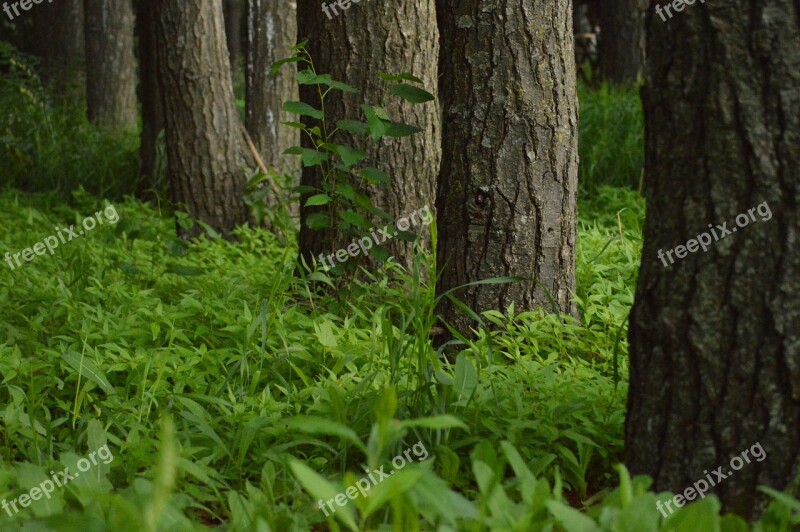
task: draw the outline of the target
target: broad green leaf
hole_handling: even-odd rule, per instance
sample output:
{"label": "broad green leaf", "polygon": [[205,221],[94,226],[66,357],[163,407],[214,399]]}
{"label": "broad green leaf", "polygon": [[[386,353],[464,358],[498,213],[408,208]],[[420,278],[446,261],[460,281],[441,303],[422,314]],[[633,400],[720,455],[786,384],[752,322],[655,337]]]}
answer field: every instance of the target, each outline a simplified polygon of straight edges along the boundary
{"label": "broad green leaf", "polygon": [[545,503],[550,512],[565,529],[571,532],[600,532],[601,530],[597,525],[594,520],[580,512],[558,501],[552,500]]}
{"label": "broad green leaf", "polygon": [[364,229],[368,229],[370,226],[369,222],[361,215],[351,210],[346,210],[338,213],[340,218],[352,225]]}
{"label": "broad green leaf", "polygon": [[313,149],[297,147],[295,146],[284,151],[283,154],[288,155],[300,155],[304,166],[307,167],[318,166],[323,162],[328,160],[329,158],[328,154]]}
{"label": "broad green leaf", "polygon": [[372,167],[367,167],[362,169],[362,174],[366,181],[372,184],[387,184],[390,182],[390,178],[382,171],[376,168]]}
{"label": "broad green leaf", "polygon": [[369,516],[382,507],[390,500],[401,495],[410,489],[419,481],[422,476],[422,471],[416,470],[399,470],[391,469],[391,466],[386,466],[383,470],[384,474],[388,471],[390,477],[373,486],[368,495],[366,508],[362,511],[365,518]]}
{"label": "broad green leaf", "polygon": [[281,122],[282,125],[285,125],[293,128],[300,129],[305,129],[305,127],[302,123],[290,121],[284,121],[286,122]]}
{"label": "broad green leaf", "polygon": [[393,75],[378,71],[377,75],[384,81],[410,81],[422,84],[423,80],[419,78],[408,72],[404,72],[398,75]]}
{"label": "broad green leaf", "polygon": [[361,150],[351,148],[350,146],[340,145],[336,147],[336,152],[342,160],[343,163],[347,166],[352,166],[362,161],[368,157],[367,153]]}
{"label": "broad green leaf", "polygon": [[324,119],[324,113],[320,110],[314,108],[306,103],[294,101],[288,101],[283,104],[283,109],[287,112],[304,116],[309,116],[313,118],[320,119]]}
{"label": "broad green leaf", "polygon": [[307,227],[312,230],[319,230],[324,229],[330,227],[330,220],[328,214],[323,212],[316,212],[308,215],[306,222]]}
{"label": "broad green leaf", "polygon": [[369,132],[369,125],[363,122],[354,120],[340,120],[336,122],[336,126],[341,130],[356,134],[363,135],[367,135]]}
{"label": "broad green leaf", "polygon": [[392,87],[392,94],[412,103],[417,104],[423,103],[434,100],[435,98],[432,94],[420,88],[411,85],[403,84],[397,84]]}
{"label": "broad green leaf", "polygon": [[411,125],[396,122],[392,122],[387,129],[386,136],[395,138],[399,138],[409,136],[423,131],[421,128]]}
{"label": "broad green leaf", "polygon": [[296,56],[288,58],[282,59],[273,63],[270,68],[271,74],[275,75],[279,72],[280,68],[285,64],[290,63],[294,63],[299,62],[304,60]]}
{"label": "broad green leaf", "polygon": [[325,205],[331,202],[331,198],[326,194],[318,194],[308,198],[305,203],[305,206],[320,206]]}
{"label": "broad green leaf", "polygon": [[439,429],[461,428],[465,430],[469,430],[466,424],[454,416],[448,415],[441,415],[439,416],[426,417],[400,421],[399,425],[402,428],[409,428],[416,427],[420,428]]}

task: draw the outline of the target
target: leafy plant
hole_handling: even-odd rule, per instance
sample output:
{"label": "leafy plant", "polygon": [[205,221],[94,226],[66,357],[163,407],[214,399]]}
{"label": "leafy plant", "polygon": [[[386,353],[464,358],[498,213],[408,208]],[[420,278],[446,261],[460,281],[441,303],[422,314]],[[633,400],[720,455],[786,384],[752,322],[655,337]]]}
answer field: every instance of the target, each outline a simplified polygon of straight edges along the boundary
{"label": "leafy plant", "polygon": [[[364,145],[370,142],[378,142],[385,137],[399,138],[413,135],[422,131],[416,126],[393,121],[386,110],[385,101],[388,96],[396,97],[412,104],[422,104],[433,100],[434,96],[419,86],[424,82],[411,73],[389,74],[381,72],[377,74],[388,88],[380,104],[361,104],[362,120],[340,119],[333,123],[326,110],[326,102],[333,91],[356,95],[356,89],[325,74],[318,74],[307,46],[307,40],[292,47],[293,55],[274,64],[271,71],[277,72],[283,64],[298,63],[297,82],[302,86],[317,87],[318,103],[316,107],[304,102],[290,101],[284,103],[283,110],[303,118],[303,122],[282,122],[285,126],[299,129],[308,141],[304,145],[291,147],[283,153],[300,157],[304,167],[317,169],[319,179],[317,187],[302,186],[297,188],[304,206],[314,208],[305,221],[308,229],[331,232],[334,241],[344,241],[368,235],[376,229],[373,220],[380,219],[391,223],[392,217],[372,203],[366,189],[368,185],[385,186],[391,179],[381,170],[367,163],[368,153],[362,149],[347,143],[348,140],[363,139],[355,144]],[[379,259],[386,258],[386,249],[375,245],[369,253]]]}

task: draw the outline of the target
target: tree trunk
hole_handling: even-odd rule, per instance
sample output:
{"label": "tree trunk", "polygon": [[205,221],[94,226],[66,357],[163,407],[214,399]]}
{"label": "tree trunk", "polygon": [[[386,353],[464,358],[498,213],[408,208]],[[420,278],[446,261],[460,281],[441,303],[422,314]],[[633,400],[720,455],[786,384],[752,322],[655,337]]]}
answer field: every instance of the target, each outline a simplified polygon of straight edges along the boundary
{"label": "tree trunk", "polygon": [[118,131],[137,128],[136,65],[134,51],[134,16],[131,0],[85,0],[85,37],[87,64],[87,105],[89,121],[112,130]]}
{"label": "tree trunk", "polygon": [[[246,168],[253,166],[244,135],[244,128],[238,116],[231,83],[229,58],[226,50],[222,7],[220,3],[203,0],[157,0],[155,4],[157,20],[158,66],[164,99],[170,197],[175,206],[224,235],[229,235],[233,228],[250,220],[243,196],[246,179]],[[179,229],[179,235],[183,237],[200,234],[200,227],[189,232]]]}
{"label": "tree trunk", "polygon": [[[332,77],[358,88],[359,94],[344,94],[334,91],[326,102],[326,121],[331,124],[340,119],[365,120],[359,104],[381,105],[388,86],[377,77],[378,71],[396,74],[409,71],[423,80],[425,89],[434,94],[438,93],[436,67],[439,45],[434,0],[421,0],[417,2],[370,2],[352,3],[347,11],[338,8],[338,15],[325,16],[319,2],[314,0],[301,0],[298,5],[298,33],[300,38],[309,38],[309,49],[319,74],[330,73]],[[424,132],[405,138],[383,138],[378,145],[343,133],[338,141],[367,151],[369,164],[382,170],[392,179],[389,185],[368,188],[374,204],[397,219],[427,206],[432,207],[435,200],[435,182],[441,159],[439,108],[437,101],[415,106],[388,97],[385,107],[392,120],[419,126]],[[312,231],[304,224],[311,210],[301,205],[300,253],[308,260],[324,252],[330,253],[351,244],[329,231]],[[409,265],[412,260],[412,245],[397,238],[381,244],[402,264]],[[300,86],[301,101],[318,106],[316,86]],[[319,187],[319,175],[312,169],[303,169],[302,185]]]}
{"label": "tree trunk", "polygon": [[[57,95],[81,102],[85,86],[83,67],[84,61],[84,19],[83,0],[65,0],[40,9],[33,9],[33,31],[27,32],[28,36],[26,49],[42,59],[40,70],[43,80],[53,86]],[[47,38],[41,37],[47,34]]]}
{"label": "tree trunk", "polygon": [[164,127],[164,114],[161,90],[158,77],[158,59],[157,54],[155,9],[151,2],[138,2],[137,7],[137,31],[140,69],[140,95],[142,110],[142,128],[140,136],[140,175],[136,193],[138,198],[145,200],[154,199],[159,191],[157,180],[159,174],[158,163],[158,138]]}
{"label": "tree trunk", "polygon": [[[800,251],[797,245],[800,223],[800,29],[796,2],[754,0],[746,2],[696,4],[675,15],[670,24],[651,14],[648,21],[648,78],[643,93],[646,129],[647,214],[642,261],[630,326],[630,383],[626,429],[626,462],[632,473],[652,475],[657,490],[682,491],[720,465],[724,475],[731,471],[731,459],[759,442],[768,456],[762,461],[752,460],[712,489],[727,510],[752,518],[764,507],[765,498],[755,491],[759,484],[783,490],[797,478],[800,455]],[[687,242],[706,231],[706,252]],[[670,251],[678,245],[688,245],[682,251],[684,259]],[[725,232],[713,226],[725,223],[730,234],[716,242]]]}
{"label": "tree trunk", "polygon": [[[438,290],[440,294],[466,283],[501,276],[521,276],[527,280],[514,284],[474,286],[457,292],[459,299],[478,312],[493,309],[505,310],[513,302],[518,312],[540,306],[551,312],[575,313],[571,297],[575,287],[576,207],[578,155],[577,146],[578,125],[571,0],[534,0],[528,4],[507,0],[446,0],[439,21],[442,33],[441,94],[443,109],[443,163],[438,185],[438,254],[440,279]],[[467,336],[472,322],[446,299],[439,310],[443,319]]]}
{"label": "tree trunk", "polygon": [[[281,175],[289,175],[294,186],[299,184],[300,163],[299,158],[281,155],[286,149],[300,144],[299,130],[280,125],[280,122],[296,120],[295,116],[282,110],[282,104],[287,101],[297,101],[299,97],[295,64],[286,64],[276,75],[270,74],[270,67],[275,61],[292,56],[291,48],[296,44],[297,36],[296,2],[269,2],[261,0],[248,0],[248,21],[247,58],[245,67],[246,81],[246,123],[247,129],[266,166]],[[275,208],[278,203],[277,198],[268,196],[268,208]],[[300,214],[296,204],[292,204],[295,214]],[[284,199],[288,206],[288,193]]]}
{"label": "tree trunk", "polygon": [[645,40],[644,21],[650,0],[603,0],[591,6],[596,10],[600,26],[598,42],[598,64],[601,78],[616,84],[634,83],[638,80],[644,66],[645,52]]}
{"label": "tree trunk", "polygon": [[225,30],[227,46],[232,71],[236,71],[238,67],[239,58],[241,54],[241,45],[242,39],[241,35],[242,19],[242,0],[223,0],[224,4],[224,10]]}

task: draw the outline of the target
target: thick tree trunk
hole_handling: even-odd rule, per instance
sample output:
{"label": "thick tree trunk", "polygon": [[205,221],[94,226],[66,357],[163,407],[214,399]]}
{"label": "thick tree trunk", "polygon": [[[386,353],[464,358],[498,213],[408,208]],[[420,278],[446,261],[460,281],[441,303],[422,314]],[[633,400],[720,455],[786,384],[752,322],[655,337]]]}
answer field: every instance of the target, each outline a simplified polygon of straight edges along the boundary
{"label": "thick tree trunk", "polygon": [[42,59],[40,71],[44,80],[54,86],[56,95],[66,96],[77,101],[82,101],[85,85],[83,66],[84,62],[84,19],[83,0],[65,0],[47,6],[46,8],[33,10],[33,31],[28,33],[29,42],[26,48]]}
{"label": "thick tree trunk", "polygon": [[638,80],[644,66],[645,52],[645,39],[644,22],[649,0],[602,0],[591,7],[597,11],[600,28],[598,43],[598,62],[601,78],[617,84],[634,83]]}
{"label": "thick tree trunk", "polygon": [[242,23],[242,0],[223,0],[224,4],[224,15],[226,40],[232,71],[236,71],[239,64],[239,58],[241,54],[241,47],[242,37],[241,33]]}
{"label": "thick tree trunk", "polygon": [[[299,130],[280,125],[284,121],[293,121],[297,117],[282,110],[282,104],[287,101],[297,101],[299,97],[295,64],[286,64],[276,75],[271,74],[270,67],[274,62],[292,55],[291,49],[297,42],[297,7],[295,2],[272,2],[264,0],[248,0],[248,23],[247,56],[245,68],[246,80],[246,126],[266,166],[281,175],[290,175],[294,186],[299,185],[300,162],[298,158],[282,155],[285,150],[300,143]],[[273,208],[278,204],[277,198],[271,197],[268,201],[268,207]],[[299,210],[294,203],[294,214],[299,214]],[[288,194],[283,202],[288,205]]]}
{"label": "thick tree trunk", "polygon": [[[244,129],[238,116],[231,83],[229,59],[226,48],[221,3],[204,0],[156,0],[158,61],[161,86],[164,92],[164,103],[170,196],[176,206],[225,235],[250,219],[243,197],[247,167],[252,168],[251,156],[246,144]],[[191,235],[200,233],[201,229],[196,226]],[[187,235],[179,229],[180,236]]]}
{"label": "thick tree trunk", "polygon": [[136,68],[134,45],[134,16],[131,0],[85,0],[85,36],[87,64],[87,106],[89,121],[112,130],[118,131],[137,127]]}
{"label": "thick tree trunk", "polygon": [[150,2],[138,2],[137,7],[137,30],[140,72],[140,95],[142,110],[142,128],[140,136],[140,174],[136,192],[139,199],[148,200],[155,198],[157,192],[158,162],[158,136],[164,128],[164,114],[161,90],[158,77],[158,60],[156,36],[156,19],[155,6]]}
{"label": "thick tree trunk", "polygon": [[[535,0],[526,4],[507,0],[446,0],[439,19],[442,34],[441,91],[443,110],[443,163],[438,185],[438,255],[440,278],[438,289],[440,294],[466,283],[501,276],[521,276],[527,280],[516,284],[474,286],[457,293],[458,297],[474,310],[505,309],[513,302],[518,312],[540,306],[549,311],[575,314],[571,297],[575,287],[576,205],[578,156],[577,147],[578,125],[571,0]],[[464,335],[473,323],[445,299],[439,314]]]}
{"label": "thick tree trunk", "polygon": [[[319,74],[329,73],[334,78],[358,88],[359,94],[331,93],[330,103],[326,102],[327,121],[331,124],[340,119],[364,120],[359,104],[381,105],[388,86],[377,77],[378,70],[394,74],[409,71],[423,80],[425,89],[434,94],[438,92],[436,67],[439,47],[434,0],[421,0],[417,2],[365,2],[351,4],[349,8],[328,19],[317,0],[301,0],[298,4],[298,34],[300,38],[309,38],[309,49]],[[394,98],[387,98],[385,109],[395,121],[418,125],[424,132],[405,138],[383,138],[378,145],[342,133],[340,141],[368,152],[368,163],[382,170],[392,179],[390,185],[371,187],[369,192],[374,204],[397,219],[427,206],[432,208],[435,200],[435,182],[441,159],[439,108],[437,101],[414,106]],[[300,253],[308,260],[322,252],[329,253],[346,246],[351,242],[340,240],[331,231],[310,231],[304,223],[311,209],[301,206]],[[412,245],[397,238],[382,243],[401,264],[410,264],[412,259]],[[301,86],[300,92],[303,102],[318,106],[317,88],[313,86]],[[318,173],[305,168],[301,183],[310,186],[319,186]]]}
{"label": "thick tree trunk", "polygon": [[[655,15],[648,15],[648,77],[645,88],[647,212],[642,263],[629,332],[631,361],[626,438],[626,463],[633,473],[653,476],[656,490],[682,491],[721,465],[723,474],[731,473],[731,458],[760,443],[768,456],[762,461],[752,460],[712,489],[726,509],[751,518],[763,508],[764,497],[755,491],[758,484],[784,490],[798,477],[800,458],[800,251],[797,244],[800,224],[800,22],[796,3],[786,0],[737,1],[689,5],[668,24]],[[706,252],[687,242],[708,231]],[[713,226],[725,223],[730,234],[716,242],[726,231]]]}

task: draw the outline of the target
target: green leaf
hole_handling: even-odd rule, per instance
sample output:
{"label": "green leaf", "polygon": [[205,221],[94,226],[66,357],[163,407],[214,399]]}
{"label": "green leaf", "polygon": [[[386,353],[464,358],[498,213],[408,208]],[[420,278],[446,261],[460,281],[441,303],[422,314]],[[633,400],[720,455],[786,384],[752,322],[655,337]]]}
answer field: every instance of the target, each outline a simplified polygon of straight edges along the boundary
{"label": "green leaf", "polygon": [[410,81],[422,84],[424,81],[410,73],[404,72],[398,75],[393,75],[378,71],[377,75],[384,81]]}
{"label": "green leaf", "polygon": [[297,80],[299,85],[325,85],[344,92],[353,93],[357,93],[358,90],[344,83],[332,79],[329,74],[316,75],[312,70],[306,69],[297,73]]}
{"label": "green leaf", "polygon": [[348,427],[340,423],[322,417],[314,416],[297,416],[286,420],[286,425],[288,429],[311,435],[325,435],[334,436],[349,442],[361,451],[366,454],[367,450],[365,446],[354,431]]}
{"label": "green leaf", "polygon": [[461,406],[465,406],[472,396],[478,385],[478,373],[471,361],[463,354],[459,354],[456,361],[454,387],[454,391],[457,395],[457,403]]}
{"label": "green leaf", "polygon": [[328,160],[329,158],[328,154],[309,148],[303,148],[295,146],[284,151],[283,154],[288,155],[301,155],[303,165],[306,167],[318,166],[323,162]]}
{"label": "green leaf", "polygon": [[360,105],[367,118],[370,134],[373,140],[378,140],[385,135],[389,127],[388,121],[389,119],[387,113],[381,108],[364,105]]}
{"label": "green leaf", "polygon": [[[288,462],[295,477],[304,489],[315,499],[326,501],[335,498],[338,493],[337,488],[326,479],[314,471],[302,462],[291,457]],[[339,507],[337,506],[337,510],[333,515],[351,530],[356,531],[358,530],[354,517],[353,509],[349,506]]]}
{"label": "green leaf", "polygon": [[367,153],[361,150],[354,149],[348,146],[342,145],[335,146],[336,153],[338,154],[344,164],[349,167],[357,164],[367,158]]}
{"label": "green leaf", "polygon": [[364,518],[368,517],[383,506],[392,499],[401,495],[416,485],[422,476],[422,471],[416,470],[404,470],[406,471],[392,469],[389,473],[391,476],[373,487],[369,494],[366,507],[363,512]]}
{"label": "green leaf", "polygon": [[108,380],[104,372],[97,367],[88,357],[80,355],[72,350],[61,355],[63,359],[84,378],[86,378],[97,384],[108,395],[112,395],[117,393]]}
{"label": "green leaf", "polygon": [[294,101],[288,101],[283,104],[283,110],[287,111],[287,112],[304,116],[309,116],[313,118],[320,119],[324,119],[324,113],[320,110],[314,108],[306,103]]}
{"label": "green leaf", "polygon": [[184,276],[201,276],[206,274],[207,270],[202,268],[187,266],[173,264],[168,267],[164,272],[167,273],[174,274]]}
{"label": "green leaf", "polygon": [[338,213],[341,218],[348,223],[354,226],[359,228],[366,229],[370,228],[369,222],[361,215],[351,210],[346,210]]}
{"label": "green leaf", "polygon": [[424,131],[420,128],[412,125],[394,122],[391,122],[386,132],[386,136],[397,138],[409,136]]}
{"label": "green leaf", "polygon": [[319,230],[324,229],[330,227],[330,220],[328,214],[323,212],[316,212],[308,215],[306,222],[307,227],[312,230]]}
{"label": "green leaf", "polygon": [[362,174],[366,181],[371,184],[388,184],[390,181],[390,179],[385,173],[378,169],[373,167],[367,167],[362,170]]}
{"label": "green leaf", "polygon": [[391,93],[392,94],[412,103],[417,104],[433,101],[435,98],[432,94],[420,88],[414,86],[403,84],[397,84],[392,87]]}
{"label": "green leaf", "polygon": [[289,58],[282,59],[273,63],[270,68],[271,74],[274,75],[278,73],[280,69],[284,64],[290,63],[294,63],[304,60],[298,57],[291,57]]}
{"label": "green leaf", "polygon": [[325,205],[331,202],[331,198],[326,194],[316,194],[316,195],[309,197],[305,204],[306,207],[311,206],[320,206]]}
{"label": "green leaf", "polygon": [[286,122],[281,122],[282,125],[285,125],[293,128],[300,129],[305,129],[305,128],[304,124],[296,122],[290,121],[284,121]]}
{"label": "green leaf", "polygon": [[369,133],[369,125],[363,122],[352,120],[339,120],[336,124],[337,127],[342,130],[348,132],[361,135],[365,135]]}

